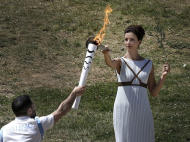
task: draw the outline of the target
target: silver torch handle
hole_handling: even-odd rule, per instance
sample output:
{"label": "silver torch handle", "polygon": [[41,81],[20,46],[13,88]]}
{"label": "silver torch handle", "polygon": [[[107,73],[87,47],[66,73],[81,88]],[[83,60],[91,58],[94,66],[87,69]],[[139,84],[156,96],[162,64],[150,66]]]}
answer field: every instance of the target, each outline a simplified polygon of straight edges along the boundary
{"label": "silver torch handle", "polygon": [[[86,53],[86,56],[82,70],[79,82],[79,85],[77,86],[85,86],[87,77],[88,75],[88,73],[90,69],[92,61],[94,57],[95,52],[97,48],[97,45],[90,43],[88,45],[88,49]],[[73,109],[78,109],[81,97],[82,96],[77,96],[72,106]]]}

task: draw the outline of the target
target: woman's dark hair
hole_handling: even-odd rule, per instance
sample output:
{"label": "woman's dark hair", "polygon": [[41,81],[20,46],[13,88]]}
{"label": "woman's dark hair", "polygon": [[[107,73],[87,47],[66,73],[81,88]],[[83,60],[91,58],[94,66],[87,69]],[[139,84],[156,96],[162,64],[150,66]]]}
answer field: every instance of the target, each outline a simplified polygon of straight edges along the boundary
{"label": "woman's dark hair", "polygon": [[129,26],[125,29],[124,34],[131,32],[135,34],[137,36],[138,40],[142,40],[145,34],[145,32],[142,26],[140,25],[131,25]]}
{"label": "woman's dark hair", "polygon": [[12,103],[12,109],[15,115],[18,116],[23,116],[27,115],[27,110],[32,106],[32,102],[29,96],[27,95],[21,95],[23,96],[19,96],[14,99]]}

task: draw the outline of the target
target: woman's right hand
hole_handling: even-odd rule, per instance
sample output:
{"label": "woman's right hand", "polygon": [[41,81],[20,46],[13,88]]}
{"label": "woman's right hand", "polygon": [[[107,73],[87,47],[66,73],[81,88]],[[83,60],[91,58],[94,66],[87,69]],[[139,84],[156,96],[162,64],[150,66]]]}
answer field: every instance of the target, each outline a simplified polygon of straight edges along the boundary
{"label": "woman's right hand", "polygon": [[108,51],[112,51],[108,48],[108,45],[105,45],[103,49],[101,50],[103,54],[106,54],[110,52]]}

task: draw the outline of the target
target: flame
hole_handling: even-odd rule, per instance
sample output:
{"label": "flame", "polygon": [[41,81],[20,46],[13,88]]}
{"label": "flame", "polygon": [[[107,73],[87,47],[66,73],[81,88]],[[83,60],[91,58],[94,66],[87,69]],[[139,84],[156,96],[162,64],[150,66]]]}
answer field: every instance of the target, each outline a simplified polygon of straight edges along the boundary
{"label": "flame", "polygon": [[104,23],[103,27],[101,29],[94,39],[94,42],[95,40],[98,44],[98,45],[102,42],[105,35],[105,33],[106,25],[110,23],[108,16],[108,14],[112,12],[112,10],[110,6],[108,5],[105,10],[104,13],[105,11]]}

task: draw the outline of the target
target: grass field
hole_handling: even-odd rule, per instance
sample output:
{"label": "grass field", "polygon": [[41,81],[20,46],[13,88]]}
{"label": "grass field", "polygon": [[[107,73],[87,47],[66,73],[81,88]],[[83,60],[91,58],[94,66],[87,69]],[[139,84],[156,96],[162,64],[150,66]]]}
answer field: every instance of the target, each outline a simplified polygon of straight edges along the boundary
{"label": "grass field", "polygon": [[[112,51],[112,58],[124,56],[125,52],[123,41],[123,32],[126,27],[131,24],[140,24],[146,29],[146,35],[139,51],[141,55],[152,60],[154,64],[155,68],[156,79],[159,79],[162,64],[168,62],[171,66],[171,71],[158,97],[149,97],[154,118],[155,128],[156,142],[190,142],[190,114],[189,110],[190,104],[190,41],[190,2],[187,0],[140,0],[99,0],[95,1],[91,0],[23,0],[0,0],[0,127],[14,119],[14,116],[10,108],[11,101],[17,95],[25,93],[30,94],[36,104],[38,115],[45,115],[55,110],[61,101],[65,99],[74,87],[78,83],[86,51],[85,47],[85,43],[88,38],[98,33],[103,24],[104,12],[106,5],[110,4],[113,10],[109,18],[111,23],[107,26],[105,38],[102,44],[108,44]],[[87,82],[87,88],[80,104],[79,110],[73,110],[66,116],[51,130],[46,133],[45,142],[110,142],[114,141],[114,134],[112,120],[113,107],[115,96],[117,89],[115,72],[105,65],[102,53],[97,50]]]}

